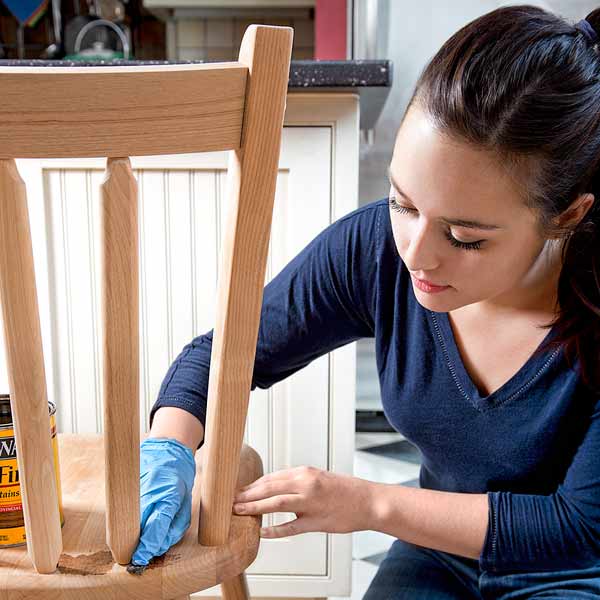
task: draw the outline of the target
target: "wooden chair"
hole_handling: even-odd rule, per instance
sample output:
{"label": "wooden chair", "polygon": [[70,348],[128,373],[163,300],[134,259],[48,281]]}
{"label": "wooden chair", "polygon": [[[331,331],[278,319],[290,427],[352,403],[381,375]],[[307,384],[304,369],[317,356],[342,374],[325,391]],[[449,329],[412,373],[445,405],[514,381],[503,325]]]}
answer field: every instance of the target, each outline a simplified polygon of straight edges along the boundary
{"label": "wooden chair", "polygon": [[[18,598],[75,600],[174,599],[219,584],[227,600],[249,598],[244,571],[255,559],[259,548],[261,517],[233,515],[233,492],[264,475],[260,456],[243,442],[262,300],[293,35],[292,28],[251,25],[245,33],[237,62],[103,67],[0,67],[0,285],[11,399],[23,501],[27,546],[0,549],[0,600]],[[129,156],[231,150],[228,168],[228,213],[222,250],[204,446],[196,453],[197,473],[193,496],[192,523],[184,538],[138,576],[125,569],[140,539],[139,453],[138,244],[137,191]],[[61,531],[53,463],[42,344],[25,186],[16,168],[15,158],[107,156],[106,177],[101,188],[102,240],[102,309],[104,377],[104,435],[58,434],[65,523]]]}

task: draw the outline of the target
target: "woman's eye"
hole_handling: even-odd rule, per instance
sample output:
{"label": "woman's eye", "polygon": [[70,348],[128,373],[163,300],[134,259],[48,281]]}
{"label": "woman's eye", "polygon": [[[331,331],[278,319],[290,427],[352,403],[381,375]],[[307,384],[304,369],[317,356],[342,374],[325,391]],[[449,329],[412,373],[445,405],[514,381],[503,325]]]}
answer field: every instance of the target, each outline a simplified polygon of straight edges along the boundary
{"label": "woman's eye", "polygon": [[[466,250],[481,250],[481,243],[486,240],[480,240],[476,242],[471,242],[469,243],[458,240],[452,236],[449,230],[445,230],[444,235],[453,246]],[[389,204],[391,209],[402,214],[413,212],[416,212],[415,209],[411,209],[398,204],[394,196],[390,195],[389,198]]]}
{"label": "woman's eye", "polygon": [[396,200],[394,196],[390,195],[389,198],[389,203],[392,210],[403,213],[407,213],[411,211],[411,209],[409,209],[398,204],[397,204]]}
{"label": "woman's eye", "polygon": [[465,243],[467,242],[462,242],[458,240],[451,235],[449,231],[445,231],[444,234],[450,243],[455,247],[461,248],[467,250],[481,250],[481,243],[486,240],[480,240],[475,242]]}

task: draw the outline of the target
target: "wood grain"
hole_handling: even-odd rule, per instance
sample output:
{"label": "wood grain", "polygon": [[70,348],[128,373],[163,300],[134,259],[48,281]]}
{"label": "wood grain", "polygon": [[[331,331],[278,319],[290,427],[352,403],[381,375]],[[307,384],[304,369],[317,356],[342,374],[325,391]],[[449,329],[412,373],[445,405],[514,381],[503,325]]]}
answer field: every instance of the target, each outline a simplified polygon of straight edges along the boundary
{"label": "wood grain", "polygon": [[37,570],[41,573],[52,573],[55,569],[61,549],[61,532],[50,425],[44,361],[30,228],[25,186],[13,160],[0,160],[0,289],[11,405],[17,450],[20,483],[28,551]]}
{"label": "wood grain", "polygon": [[189,65],[169,65],[118,67],[0,67],[0,88],[2,95],[0,106],[0,158],[9,158],[108,157],[133,156],[226,150],[240,147],[247,67],[236,62]]}
{"label": "wood grain", "polygon": [[[256,515],[244,516],[232,514],[230,536],[223,546],[201,546],[197,540],[200,496],[203,484],[202,469],[202,449],[195,454],[197,469],[192,499],[192,522],[183,539],[162,556],[154,559],[140,577],[129,573],[115,561],[106,542],[105,527],[105,503],[104,442],[101,434],[68,434],[58,433],[65,522],[63,529],[63,547],[56,572],[51,575],[40,575],[36,573],[24,547],[7,548],[0,550],[0,600],[31,598],[42,600],[123,600],[131,598],[141,600],[178,598],[211,587],[236,576],[254,561],[259,548],[261,517]],[[237,488],[255,480],[263,470],[259,455],[249,446],[243,445]]]}
{"label": "wood grain", "polygon": [[102,288],[101,294],[102,308],[104,378],[104,431],[106,438],[105,450],[107,542],[116,561],[121,564],[128,564],[139,540],[140,520],[140,465],[139,342],[139,270],[138,247],[138,189],[128,158],[108,158],[106,176],[101,186]]}
{"label": "wood grain", "polygon": [[250,597],[246,576],[247,575],[243,572],[238,575],[221,583],[221,591],[225,600],[248,600]]}
{"label": "wood grain", "polygon": [[225,234],[221,248],[215,322],[210,367],[205,435],[205,478],[198,540],[205,545],[220,545],[227,539],[239,457],[246,422],[262,301],[283,121],[293,32],[291,28],[261,28],[250,26],[243,37],[239,60],[248,66],[248,83],[241,148],[230,153],[228,171],[228,192]]}
{"label": "wood grain", "polygon": [[[188,594],[223,583],[223,600],[247,599],[249,595],[244,569],[256,559],[262,517],[232,515],[233,492],[264,475],[260,456],[243,442],[264,285],[293,35],[292,28],[250,25],[243,38],[238,62],[147,67],[0,68],[0,239],[0,286],[18,455],[24,466],[22,477],[29,556],[23,547],[0,549],[0,600],[31,598],[45,600],[184,599]],[[228,205],[217,296],[217,312],[209,381],[206,443],[196,455],[197,474],[192,501],[192,521],[182,540],[138,576],[128,573],[125,566],[137,544],[139,531],[139,365],[137,188],[127,156],[194,152],[231,149],[228,176]],[[43,356],[25,188],[15,168],[14,157],[108,157],[106,177],[101,189],[102,226],[105,436],[58,434],[65,525],[61,535],[49,426]]]}

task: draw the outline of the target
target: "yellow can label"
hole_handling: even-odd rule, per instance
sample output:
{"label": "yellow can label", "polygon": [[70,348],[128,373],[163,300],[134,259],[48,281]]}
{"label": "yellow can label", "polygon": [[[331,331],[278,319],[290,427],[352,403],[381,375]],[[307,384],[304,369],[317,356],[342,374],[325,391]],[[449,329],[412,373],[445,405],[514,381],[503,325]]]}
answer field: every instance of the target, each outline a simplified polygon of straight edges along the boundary
{"label": "yellow can label", "polygon": [[[17,458],[16,445],[13,428],[2,428],[0,432],[0,546],[8,546],[26,544],[26,539]],[[61,527],[64,523],[59,471],[58,452],[56,433],[55,415],[51,413],[50,420],[52,441]]]}

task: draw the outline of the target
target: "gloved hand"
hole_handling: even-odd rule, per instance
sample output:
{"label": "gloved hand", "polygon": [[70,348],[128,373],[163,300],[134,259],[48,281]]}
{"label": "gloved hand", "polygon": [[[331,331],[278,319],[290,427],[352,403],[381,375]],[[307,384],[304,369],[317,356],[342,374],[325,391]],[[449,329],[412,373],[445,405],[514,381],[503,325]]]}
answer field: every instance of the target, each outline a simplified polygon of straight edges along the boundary
{"label": "gloved hand", "polygon": [[196,468],[193,452],[186,446],[173,438],[147,438],[140,446],[140,467],[141,537],[131,560],[131,565],[147,565],[154,556],[160,556],[181,539],[191,522],[191,497]]}

